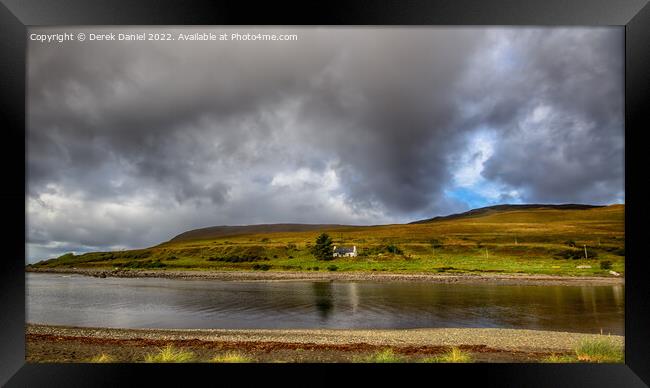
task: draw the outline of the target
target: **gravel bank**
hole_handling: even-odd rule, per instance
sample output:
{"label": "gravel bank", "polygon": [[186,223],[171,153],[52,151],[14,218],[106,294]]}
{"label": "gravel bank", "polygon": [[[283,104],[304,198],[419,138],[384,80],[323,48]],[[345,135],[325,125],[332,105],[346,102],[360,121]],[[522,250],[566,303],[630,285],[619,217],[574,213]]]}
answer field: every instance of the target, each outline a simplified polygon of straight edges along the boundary
{"label": "gravel bank", "polygon": [[[146,329],[81,328],[75,327],[29,324],[27,328],[27,335],[59,337],[64,338],[83,338],[87,340],[99,340],[130,341],[134,340],[204,342],[239,343],[308,344],[326,346],[358,344],[374,346],[408,347],[439,347],[460,346],[481,348],[485,350],[547,353],[560,352],[570,352],[578,342],[584,339],[595,339],[600,335],[590,334],[529,330],[485,328],[478,329],[456,328],[394,330],[303,329],[281,330],[277,329],[263,330],[195,329],[174,330]],[[610,336],[615,341],[624,344],[624,336]]]}
{"label": "gravel bank", "polygon": [[442,283],[469,283],[537,285],[601,285],[624,284],[624,278],[616,277],[585,277],[515,274],[464,274],[460,275],[448,274],[413,273],[384,273],[362,272],[333,272],[245,271],[167,270],[125,270],[74,268],[60,268],[38,269],[28,268],[26,272],[59,273],[71,273],[97,277],[113,277],[136,278],[148,277],[182,279],[209,279],[229,281],[303,281],[307,280],[318,281],[419,281]]}

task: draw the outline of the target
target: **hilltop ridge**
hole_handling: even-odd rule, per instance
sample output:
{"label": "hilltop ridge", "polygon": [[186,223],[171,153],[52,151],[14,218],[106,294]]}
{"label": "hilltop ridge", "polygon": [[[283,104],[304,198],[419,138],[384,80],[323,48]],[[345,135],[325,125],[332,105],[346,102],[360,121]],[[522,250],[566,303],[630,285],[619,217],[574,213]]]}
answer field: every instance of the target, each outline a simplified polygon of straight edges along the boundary
{"label": "hilltop ridge", "polygon": [[175,242],[191,240],[198,240],[223,237],[262,233],[301,232],[327,229],[328,230],[340,228],[349,228],[355,226],[336,224],[311,224],[289,223],[281,223],[279,224],[259,224],[235,226],[222,225],[189,230],[173,237],[169,242]]}
{"label": "hilltop ridge", "polygon": [[421,220],[410,222],[409,224],[427,223],[436,221],[449,220],[460,218],[484,215],[492,211],[502,211],[525,210],[551,209],[556,210],[584,210],[602,207],[606,207],[606,205],[569,204],[503,204],[499,205],[496,205],[473,209],[465,212],[452,214],[445,216],[439,216],[428,219]]}
{"label": "hilltop ridge", "polygon": [[[325,230],[329,231],[333,230],[342,229],[368,228],[373,226],[367,225],[361,226],[355,225],[333,224],[276,223],[278,224],[258,224],[231,226],[225,225],[207,227],[189,230],[179,234],[170,239],[168,242],[177,242],[195,240],[202,240],[225,237],[241,236],[242,235],[266,233],[303,232]],[[414,224],[418,224],[486,215],[490,213],[521,210],[535,210],[542,209],[565,210],[584,210],[602,207],[606,207],[602,205],[571,204],[503,204],[473,209],[465,212],[441,216],[437,216],[432,218],[410,222],[406,225]]]}

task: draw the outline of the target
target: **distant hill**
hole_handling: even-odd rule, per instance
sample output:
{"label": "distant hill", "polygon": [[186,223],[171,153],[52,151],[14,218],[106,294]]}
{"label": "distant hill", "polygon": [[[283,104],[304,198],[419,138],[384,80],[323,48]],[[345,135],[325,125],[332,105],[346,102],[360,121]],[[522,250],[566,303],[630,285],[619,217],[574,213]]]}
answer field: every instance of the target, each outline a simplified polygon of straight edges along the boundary
{"label": "distant hill", "polygon": [[232,236],[248,235],[265,233],[300,232],[320,230],[333,230],[343,228],[354,228],[354,226],[335,224],[300,224],[289,223],[285,224],[263,224],[239,226],[215,226],[191,230],[180,234],[172,238],[169,242],[177,242],[193,240],[204,240]]}
{"label": "distant hill", "polygon": [[550,204],[506,204],[502,205],[497,205],[474,209],[461,213],[453,214],[445,216],[439,216],[428,219],[411,222],[410,224],[418,224],[427,223],[479,216],[483,216],[491,213],[498,212],[522,210],[541,210],[545,209],[560,210],[586,210],[606,206],[578,204],[562,204],[558,205]]}
{"label": "distant hill", "polygon": [[[184,232],[172,238],[169,242],[179,242],[195,240],[206,240],[232,236],[238,236],[271,233],[302,232],[357,228],[366,228],[370,226],[356,226],[337,224],[313,224],[283,223],[281,224],[261,224],[238,226],[216,226],[197,229]],[[461,213],[435,217],[430,219],[415,221],[408,224],[418,224],[481,216],[499,212],[522,210],[540,210],[544,209],[563,210],[585,210],[604,206],[577,204],[563,204],[559,205],[539,204],[504,204],[474,209]]]}
{"label": "distant hill", "polygon": [[[497,205],[408,224],[356,226],[333,224],[271,224],[236,226],[216,226],[187,231],[166,242],[147,248],[108,252],[91,252],[78,255],[71,253],[30,265],[29,270],[100,268],[115,270],[161,269],[174,270],[313,271],[336,271],[440,273],[519,273],[582,276],[616,276],[625,272],[625,205],[596,206],[571,204],[559,205],[530,204],[526,205]],[[340,258],[326,263],[314,257],[312,249],[318,234],[328,233],[336,246],[357,246],[358,257]]]}

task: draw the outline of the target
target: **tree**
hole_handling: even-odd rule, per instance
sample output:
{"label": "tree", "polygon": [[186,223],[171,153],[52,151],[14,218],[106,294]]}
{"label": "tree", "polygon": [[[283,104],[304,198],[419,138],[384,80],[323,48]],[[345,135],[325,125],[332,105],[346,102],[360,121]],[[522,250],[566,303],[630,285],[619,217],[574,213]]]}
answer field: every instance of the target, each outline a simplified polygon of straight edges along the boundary
{"label": "tree", "polygon": [[320,260],[333,260],[333,242],[329,235],[322,233],[316,240],[316,245],[312,248],[312,252],[315,257]]}

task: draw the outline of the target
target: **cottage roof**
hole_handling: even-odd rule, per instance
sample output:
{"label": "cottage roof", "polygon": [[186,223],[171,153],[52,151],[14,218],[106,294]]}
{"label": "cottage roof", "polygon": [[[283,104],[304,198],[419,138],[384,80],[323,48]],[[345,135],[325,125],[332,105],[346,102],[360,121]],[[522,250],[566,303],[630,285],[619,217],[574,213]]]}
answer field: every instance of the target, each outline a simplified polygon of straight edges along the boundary
{"label": "cottage roof", "polygon": [[354,247],[337,247],[334,249],[334,253],[344,254],[347,253],[353,253],[354,251]]}

